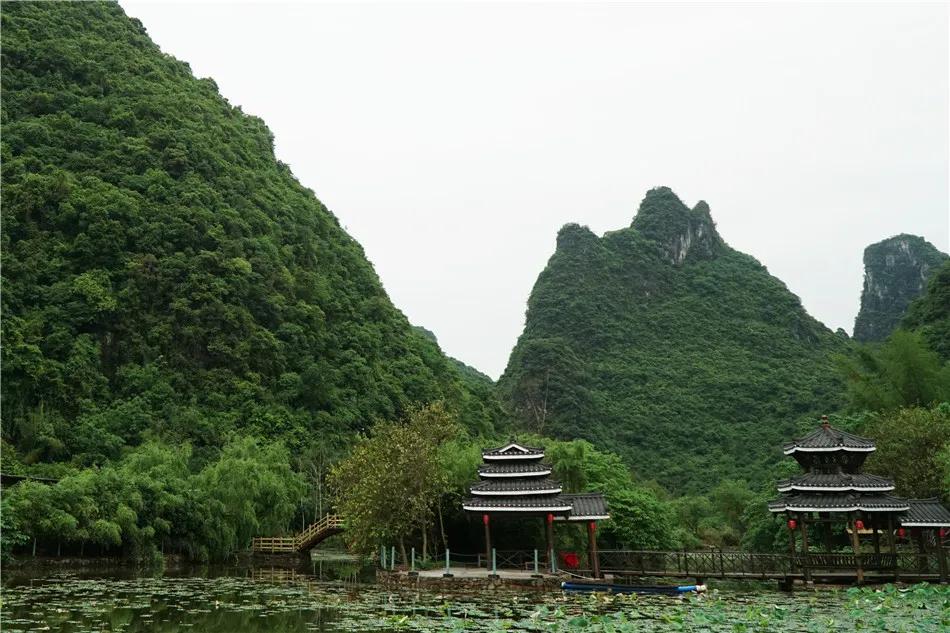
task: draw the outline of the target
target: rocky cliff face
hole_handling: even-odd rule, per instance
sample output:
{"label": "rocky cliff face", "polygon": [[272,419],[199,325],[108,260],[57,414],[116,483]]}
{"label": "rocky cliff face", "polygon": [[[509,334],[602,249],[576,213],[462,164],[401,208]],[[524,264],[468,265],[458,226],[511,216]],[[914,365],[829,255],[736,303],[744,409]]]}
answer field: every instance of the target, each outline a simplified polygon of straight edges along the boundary
{"label": "rocky cliff face", "polygon": [[498,384],[499,392],[523,428],[563,438],[583,438],[622,454],[636,472],[678,492],[706,491],[724,477],[759,480],[779,457],[782,439],[795,433],[797,417],[836,409],[837,379],[828,357],[832,351],[844,351],[849,343],[806,314],[798,298],[756,260],[729,247],[718,234],[706,203],[688,207],[668,187],[648,191],[630,227],[599,236],[577,224],[566,225],[559,233],[556,250],[529,297],[525,329]]}
{"label": "rocky cliff face", "polygon": [[949,257],[921,237],[901,234],[868,246],[864,253],[865,274],[860,309],[855,321],[854,338],[862,342],[873,342],[885,340],[897,326],[904,315],[910,303],[924,292],[928,279]]}
{"label": "rocky cliff face", "polygon": [[717,232],[711,217],[708,204],[704,201],[698,202],[692,210],[686,207],[669,188],[659,187],[648,192],[632,224],[633,228],[659,243],[666,258],[676,266],[682,265],[688,257],[699,258],[711,258],[723,244]]}

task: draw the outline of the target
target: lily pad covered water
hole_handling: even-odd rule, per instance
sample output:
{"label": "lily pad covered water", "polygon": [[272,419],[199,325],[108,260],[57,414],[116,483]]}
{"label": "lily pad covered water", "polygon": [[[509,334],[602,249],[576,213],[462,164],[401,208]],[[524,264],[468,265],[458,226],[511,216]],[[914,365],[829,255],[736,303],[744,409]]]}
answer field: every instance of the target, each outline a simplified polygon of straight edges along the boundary
{"label": "lily pad covered water", "polygon": [[60,574],[9,583],[3,588],[2,630],[8,632],[50,630],[74,633],[94,631],[155,632],[201,631],[211,633],[260,633],[326,631],[486,631],[509,630],[540,631],[944,631],[950,629],[950,588],[922,585],[900,590],[894,587],[836,590],[802,591],[790,594],[764,589],[753,591],[715,591],[700,597],[570,596],[548,593],[514,593],[444,594],[428,591],[388,591],[375,586],[320,582],[311,576],[246,572],[242,574],[211,577],[84,578],[73,574]]}

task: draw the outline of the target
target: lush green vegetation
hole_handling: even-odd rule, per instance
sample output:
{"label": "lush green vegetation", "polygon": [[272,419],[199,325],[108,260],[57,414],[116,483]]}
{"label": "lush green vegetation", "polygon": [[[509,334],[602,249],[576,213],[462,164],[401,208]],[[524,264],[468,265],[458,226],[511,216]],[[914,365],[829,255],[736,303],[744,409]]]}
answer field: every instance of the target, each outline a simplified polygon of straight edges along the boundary
{"label": "lush green vegetation", "polygon": [[795,420],[839,409],[841,386],[829,355],[847,350],[847,342],[807,315],[796,297],[755,260],[726,246],[717,234],[704,202],[689,210],[668,188],[649,191],[631,227],[598,237],[584,227],[569,224],[559,232],[557,249],[530,295],[525,329],[499,382],[500,392],[523,428],[563,438],[580,437],[620,453],[641,477],[653,478],[675,493],[709,492],[723,478],[761,481],[779,457],[778,448],[795,430]]}
{"label": "lush green vegetation", "polygon": [[900,324],[910,303],[921,295],[925,289],[927,280],[948,260],[948,256],[921,237],[905,234],[901,234],[868,246],[864,252],[865,275],[860,310],[855,320],[854,339],[863,342],[879,342],[885,340]]}
{"label": "lush green vegetation", "polygon": [[278,444],[263,445],[245,436],[225,445],[216,459],[197,469],[191,447],[148,442],[128,451],[122,460],[94,469],[85,469],[61,478],[54,486],[27,480],[3,492],[2,515],[12,524],[4,526],[3,538],[5,549],[31,541],[41,543],[48,554],[109,554],[149,560],[162,553],[182,553],[195,560],[222,560],[246,548],[253,535],[282,532],[296,511],[305,488],[302,477],[291,469],[289,452]]}
{"label": "lush green vegetation", "polygon": [[[13,520],[46,544],[82,542],[134,552],[178,541],[197,556],[223,556],[248,537],[247,525],[263,532],[283,526],[288,509],[269,507],[266,516],[230,526],[234,537],[193,525],[158,526],[201,516],[202,504],[222,502],[213,488],[198,488],[183,516],[164,516],[138,487],[154,475],[138,451],[160,449],[176,456],[176,478],[206,478],[229,463],[229,447],[259,445],[266,456],[272,442],[281,442],[306,480],[288,513],[312,518],[322,504],[322,479],[335,456],[374,419],[395,419],[418,402],[442,401],[473,434],[490,432],[502,414],[490,387],[443,355],[434,341],[416,331],[389,300],[360,246],[342,230],[336,218],[274,158],[272,136],[263,123],[226,103],[211,80],[194,78],[187,65],[161,53],[137,21],[128,19],[116,3],[21,3],[3,5],[2,103],[2,425],[4,470],[22,468],[64,479],[46,493],[34,485],[11,497]],[[21,504],[27,489],[67,515],[56,526],[41,524],[42,509]],[[115,499],[94,513],[72,506],[107,488]]]}
{"label": "lush green vegetation", "polygon": [[905,328],[918,331],[927,339],[932,349],[938,353],[944,361],[950,361],[950,260],[930,277],[926,292],[909,306],[902,325]]}
{"label": "lush green vegetation", "polygon": [[[482,544],[480,532],[464,528],[473,521],[461,509],[461,503],[481,461],[481,450],[501,441],[493,438],[471,438],[439,404],[412,410],[402,423],[377,422],[351,452],[333,468],[328,481],[337,498],[337,508],[347,519],[346,539],[353,550],[366,554],[398,542],[404,561],[408,545],[415,546],[423,561],[431,551],[440,551],[447,547],[478,551]],[[668,500],[651,486],[635,482],[628,466],[615,454],[604,452],[581,440],[566,442],[528,435],[519,440],[528,445],[542,445],[565,492],[602,491],[609,503],[612,519],[603,526],[601,539],[604,546],[661,549],[679,545],[676,517]],[[527,525],[513,526],[522,538],[520,546],[531,550],[544,540],[540,521],[523,521]],[[584,550],[582,532],[559,528],[557,535],[561,547]]]}
{"label": "lush green vegetation", "polygon": [[[427,552],[455,542],[478,550],[481,527],[459,510],[484,448],[502,443],[512,417],[524,443],[544,445],[566,491],[603,491],[614,517],[601,528],[603,546],[638,548],[717,546],[767,550],[786,546],[781,520],[764,511],[776,479],[798,470],[778,451],[782,441],[811,429],[819,413],[838,412],[833,423],[878,438],[880,448],[868,467],[896,478],[902,494],[949,496],[950,378],[950,263],[933,275],[926,293],[910,306],[903,327],[880,346],[854,346],[807,315],[796,297],[755,260],[728,247],[717,234],[705,202],[689,210],[668,188],[649,191],[631,227],[599,237],[577,224],[561,229],[556,252],[531,293],[526,326],[500,384],[442,353],[432,333],[411,325],[389,300],[369,262],[330,212],[275,159],[268,128],[222,100],[212,80],[195,80],[186,65],[163,54],[115,3],[22,3],[3,5],[2,141],[2,471],[54,479],[56,483],[25,482],[3,491],[2,553],[108,554],[149,560],[171,551],[198,560],[228,560],[257,534],[286,534],[335,507],[349,519],[347,538],[357,552],[394,542]],[[542,543],[539,522],[512,531],[524,543]],[[564,528],[557,533],[564,548],[582,548],[583,535]]]}
{"label": "lush green vegetation", "polygon": [[88,465],[120,457],[122,447],[140,443],[150,433],[193,444],[197,452],[220,447],[231,430],[285,440],[296,451],[320,436],[353,433],[373,418],[398,416],[414,402],[442,400],[463,414],[463,423],[475,429],[490,429],[493,421],[484,408],[464,405],[468,391],[455,366],[392,305],[361,249],[340,227],[335,217],[274,158],[271,134],[260,120],[243,114],[220,97],[212,81],[194,79],[186,65],[161,53],[138,24],[113,3],[16,3],[4,8],[3,87],[3,431],[27,461],[72,459]]}

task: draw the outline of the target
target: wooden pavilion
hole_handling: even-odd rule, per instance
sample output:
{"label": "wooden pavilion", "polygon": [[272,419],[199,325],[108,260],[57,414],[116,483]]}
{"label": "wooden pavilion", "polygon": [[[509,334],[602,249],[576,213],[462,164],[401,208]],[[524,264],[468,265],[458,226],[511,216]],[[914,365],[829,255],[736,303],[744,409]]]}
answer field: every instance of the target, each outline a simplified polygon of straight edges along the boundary
{"label": "wooden pavilion", "polygon": [[564,494],[559,482],[551,478],[552,467],[544,462],[544,449],[524,446],[511,442],[506,446],[482,452],[483,463],[478,470],[479,480],[470,487],[470,497],[463,502],[463,509],[470,513],[481,515],[485,533],[485,549],[487,560],[491,561],[492,551],[491,526],[493,516],[541,518],[545,521],[547,554],[552,565],[554,560],[554,521],[586,522],[588,530],[588,552],[592,574],[596,577],[600,577],[596,540],[596,522],[609,518],[606,501],[600,493]]}
{"label": "wooden pavilion", "polygon": [[[910,500],[893,496],[894,484],[890,479],[861,472],[865,459],[877,448],[872,440],[832,428],[823,415],[819,429],[784,446],[784,453],[794,458],[805,471],[801,475],[779,482],[778,490],[783,495],[768,504],[770,512],[787,514],[792,558],[799,565],[806,582],[815,574],[837,575],[854,572],[859,583],[863,582],[866,571],[898,575],[897,536],[903,537],[906,527],[934,531],[950,524],[950,513],[935,500]],[[834,525],[843,525],[850,542],[851,554],[833,553]],[[809,544],[808,525],[819,526],[824,543],[824,553],[813,553]],[[868,535],[872,538],[873,552],[862,552],[861,538]],[[887,554],[881,551],[881,535],[886,538]],[[943,561],[940,536],[937,541],[939,559]],[[797,535],[800,535],[801,553],[797,552]],[[918,545],[923,552],[923,540]]]}

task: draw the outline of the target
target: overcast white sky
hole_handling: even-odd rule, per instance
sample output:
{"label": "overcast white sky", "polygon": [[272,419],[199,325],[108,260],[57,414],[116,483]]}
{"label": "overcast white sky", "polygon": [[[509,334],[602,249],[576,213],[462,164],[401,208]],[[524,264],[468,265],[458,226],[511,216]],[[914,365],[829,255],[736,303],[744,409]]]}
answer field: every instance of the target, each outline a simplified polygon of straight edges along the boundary
{"label": "overcast white sky", "polygon": [[556,231],[567,222],[586,224],[599,233],[629,225],[647,188],[667,184],[690,205],[705,198],[726,242],[756,257],[799,296],[810,313],[830,327],[851,331],[859,303],[864,246],[900,232],[919,234],[948,252],[948,9],[945,4],[839,5],[452,4],[150,3],[121,0],[126,12],[140,19],[163,50],[189,63],[197,77],[212,77],[230,102],[264,119],[275,135],[277,155],[327,204],[366,251],[394,302],[413,322],[433,330],[446,352],[497,378],[522,328],[527,296],[554,249]]}

